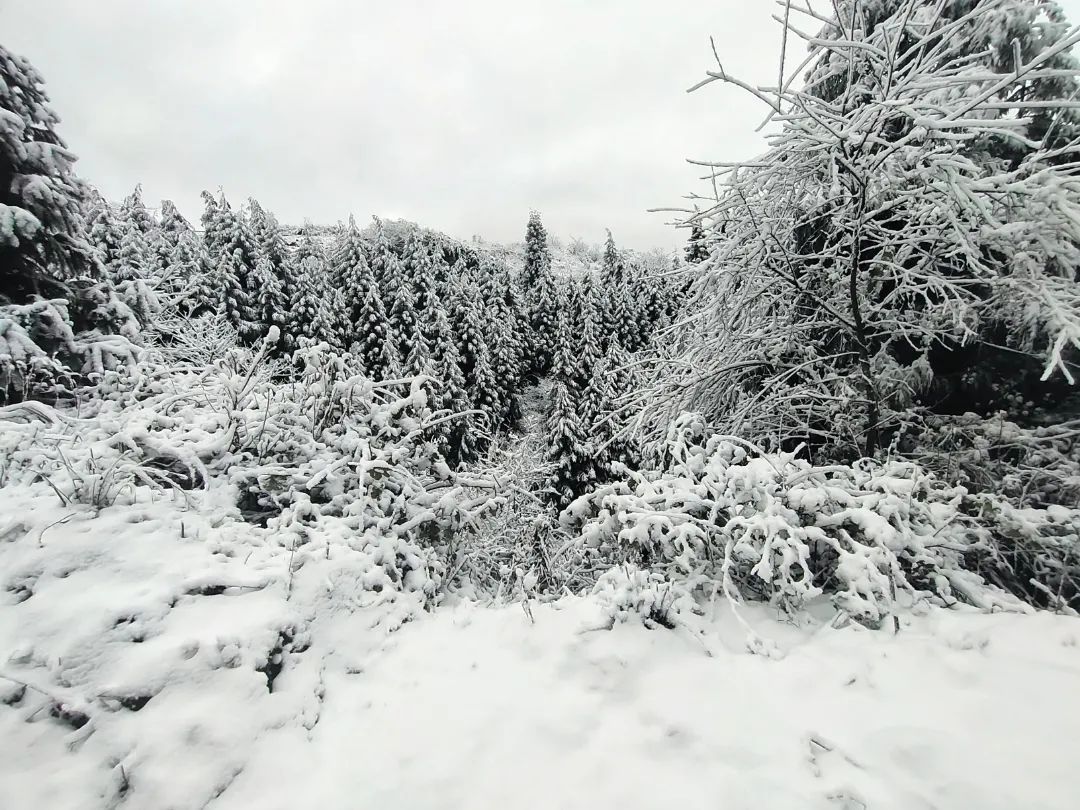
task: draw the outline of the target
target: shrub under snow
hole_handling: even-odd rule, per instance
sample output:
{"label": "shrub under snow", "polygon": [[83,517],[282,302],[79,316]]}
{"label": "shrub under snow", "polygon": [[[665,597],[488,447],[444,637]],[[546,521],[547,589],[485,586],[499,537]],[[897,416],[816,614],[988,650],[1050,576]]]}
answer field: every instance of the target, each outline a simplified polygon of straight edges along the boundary
{"label": "shrub under snow", "polygon": [[146,362],[135,375],[120,371],[106,375],[81,417],[34,402],[0,408],[0,484],[47,482],[65,507],[89,506],[97,510],[119,503],[158,498],[171,491],[198,509],[206,491],[229,492],[235,505],[228,518],[250,531],[265,531],[266,542],[284,547],[300,563],[309,554],[330,556],[333,548],[350,549],[367,559],[360,585],[365,592],[415,593],[424,605],[433,603],[441,591],[443,566],[441,552],[478,517],[501,502],[484,488],[462,481],[439,456],[432,427],[435,421],[454,417],[428,409],[428,380],[419,377],[375,383],[357,371],[351,355],[335,353],[322,343],[299,349],[292,360],[301,369],[292,376],[269,361],[270,339],[258,350],[234,349],[207,366]]}
{"label": "shrub under snow", "polygon": [[727,437],[708,435],[698,417],[684,414],[670,430],[667,445],[669,463],[664,471],[628,472],[628,480],[604,486],[574,502],[561,516],[565,529],[576,531],[582,544],[607,560],[630,562],[680,580],[690,589],[723,594],[730,599],[763,598],[791,612],[823,594],[830,594],[839,608],[861,621],[876,625],[902,604],[925,598],[947,605],[960,601],[986,609],[1026,609],[1027,602],[1071,610],[1078,605],[1080,509],[1061,506],[1018,508],[997,495],[974,496],[963,487],[948,484],[911,462],[864,460],[852,466],[815,466],[791,453],[764,454]]}

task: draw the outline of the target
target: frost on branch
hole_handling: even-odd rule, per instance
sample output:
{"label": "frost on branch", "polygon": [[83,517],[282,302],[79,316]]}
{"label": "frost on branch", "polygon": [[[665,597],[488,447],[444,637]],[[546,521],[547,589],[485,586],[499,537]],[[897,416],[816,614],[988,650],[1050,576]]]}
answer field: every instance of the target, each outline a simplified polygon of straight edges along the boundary
{"label": "frost on branch", "polygon": [[[700,228],[710,257],[692,268],[697,314],[676,329],[645,416],[657,436],[681,410],[701,411],[725,432],[790,448],[804,442],[821,457],[848,460],[879,452],[916,409],[992,412],[1008,406],[1014,395],[1056,404],[1075,389],[1080,332],[1080,180],[1077,176],[1077,61],[1068,53],[1080,34],[1026,2],[932,4],[889,1],[876,4],[837,2],[838,17],[810,42],[805,82],[785,81],[783,88],[751,88],[718,69],[702,84],[722,80],[750,90],[771,107],[769,150],[746,164],[709,164],[717,193],[689,223]],[[792,5],[789,37],[804,36],[798,6]]]}

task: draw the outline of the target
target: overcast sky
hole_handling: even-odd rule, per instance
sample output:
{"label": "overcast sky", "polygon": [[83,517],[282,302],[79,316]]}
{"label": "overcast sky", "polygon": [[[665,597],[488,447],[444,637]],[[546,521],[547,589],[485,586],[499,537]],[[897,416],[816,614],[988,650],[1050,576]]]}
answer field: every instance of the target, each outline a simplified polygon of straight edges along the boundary
{"label": "overcast sky", "polygon": [[[235,203],[253,195],[287,222],[335,222],[351,215],[405,217],[463,238],[476,234],[502,241],[521,239],[530,207],[540,210],[550,233],[601,241],[608,226],[625,246],[670,248],[684,239],[648,208],[679,205],[702,173],[684,160],[748,158],[761,148],[754,130],[765,110],[736,89],[715,85],[689,95],[685,92],[713,63],[708,36],[713,35],[725,69],[755,83],[773,82],[781,39],[769,0],[303,0],[0,0],[3,44],[38,66],[62,123],[61,134],[80,157],[79,172],[111,198],[120,198],[141,181],[147,200],[174,199],[191,219],[199,217],[199,191],[221,187]],[[1080,0],[1066,0],[1074,19],[1080,19]]]}

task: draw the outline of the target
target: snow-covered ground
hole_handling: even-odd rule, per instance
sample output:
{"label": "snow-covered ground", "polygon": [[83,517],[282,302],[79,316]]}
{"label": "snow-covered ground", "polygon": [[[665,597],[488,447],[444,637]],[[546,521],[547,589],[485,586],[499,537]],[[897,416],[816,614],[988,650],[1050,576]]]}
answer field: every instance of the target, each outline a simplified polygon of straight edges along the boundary
{"label": "snow-covered ground", "polygon": [[592,596],[492,607],[459,602],[426,614],[406,597],[363,590],[364,554],[346,545],[296,550],[266,531],[184,510],[170,499],[113,507],[100,512],[58,510],[53,492],[39,485],[0,491],[0,809],[131,808],[135,809],[481,808],[821,808],[1001,810],[1076,807],[1076,743],[1080,728],[1080,623],[1068,617],[935,610],[905,617],[899,634],[831,624],[827,604],[797,627],[761,607],[746,614],[756,631],[776,644],[774,657],[748,653],[743,630],[724,607],[677,631],[649,630],[635,622],[610,625],[604,606]]}

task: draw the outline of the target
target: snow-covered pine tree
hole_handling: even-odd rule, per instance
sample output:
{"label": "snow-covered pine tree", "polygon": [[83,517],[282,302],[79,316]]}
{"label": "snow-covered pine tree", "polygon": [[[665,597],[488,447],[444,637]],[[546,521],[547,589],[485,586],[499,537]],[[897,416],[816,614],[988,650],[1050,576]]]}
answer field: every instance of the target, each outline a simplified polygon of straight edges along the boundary
{"label": "snow-covered pine tree", "polygon": [[582,375],[577,353],[577,342],[574,335],[574,324],[572,308],[569,303],[570,291],[563,291],[557,308],[558,322],[554,348],[555,357],[551,371],[552,378],[565,386],[570,393],[575,396],[579,393],[578,383]]}
{"label": "snow-covered pine tree", "polygon": [[523,267],[521,277],[521,287],[528,294],[537,287],[543,277],[550,271],[551,265],[550,249],[546,230],[543,225],[538,211],[532,210],[530,214],[526,230]]}
{"label": "snow-covered pine tree", "polygon": [[637,280],[637,269],[630,262],[621,261],[620,282],[612,299],[611,315],[613,332],[617,335],[619,343],[629,352],[635,352],[645,343],[648,326],[645,321],[639,305],[640,301]]}
{"label": "snow-covered pine tree", "polygon": [[160,221],[158,225],[163,238],[163,242],[166,248],[170,253],[184,235],[193,230],[190,222],[186,219],[172,200],[165,199],[160,202]]}
{"label": "snow-covered pine tree", "polygon": [[324,260],[312,253],[299,261],[296,288],[290,301],[288,333],[297,345],[302,337],[314,342],[326,342],[332,347],[337,347],[339,342],[339,332],[334,310],[334,302],[329,294],[328,269]]}
{"label": "snow-covered pine tree", "polygon": [[288,300],[285,296],[278,270],[267,256],[261,254],[256,260],[252,275],[254,289],[253,302],[255,321],[264,332],[271,326],[278,326],[279,330],[287,327]]}
{"label": "snow-covered pine tree", "polygon": [[602,261],[600,279],[602,286],[606,289],[622,288],[625,281],[624,272],[625,266],[624,259],[616,246],[612,233],[609,228],[606,238]]}
{"label": "snow-covered pine tree", "polygon": [[[296,274],[299,263],[288,251],[282,231],[276,216],[253,198],[249,198],[246,220],[256,262],[263,261],[268,265],[275,279],[274,289],[270,294],[259,292],[255,297],[261,297],[263,302],[260,320],[262,324],[288,324],[290,319],[287,310],[297,284]],[[285,350],[288,345],[288,339],[278,344],[279,350]],[[275,314],[271,315],[271,309],[276,308]],[[277,305],[273,302],[276,293]]]}
{"label": "snow-covered pine tree", "polygon": [[201,194],[204,204],[204,209],[200,218],[206,251],[211,265],[215,266],[219,263],[224,251],[222,241],[220,211],[220,205],[210,191],[204,190]]}
{"label": "snow-covered pine tree", "polygon": [[155,257],[155,262],[160,280],[159,286],[163,291],[172,292],[181,290],[189,274],[177,275],[172,266],[172,257],[182,239],[193,232],[191,225],[181,213],[173,201],[167,199],[161,201],[160,220],[157,227],[152,234],[154,238],[151,247]]}
{"label": "snow-covered pine tree", "polygon": [[137,184],[131,194],[125,197],[120,207],[119,216],[126,226],[137,229],[148,243],[151,234],[158,227],[150,208],[146,204],[143,197],[141,184]]}
{"label": "snow-covered pine tree", "polygon": [[179,286],[179,306],[182,311],[192,316],[196,316],[219,312],[223,305],[222,290],[218,284],[216,269],[210,266],[205,243],[193,230],[181,236],[169,260],[170,274]]}
{"label": "snow-covered pine tree", "polygon": [[337,255],[335,270],[339,275],[338,285],[343,293],[343,314],[347,331],[354,339],[371,326],[375,317],[373,308],[377,310],[385,326],[386,312],[374,276],[362,249],[357,252],[343,247]]}
{"label": "snow-covered pine tree", "polygon": [[551,368],[555,358],[556,338],[558,327],[558,317],[555,309],[558,296],[551,264],[550,248],[547,241],[547,234],[537,212],[533,211],[530,216],[526,232],[524,265],[521,280],[529,326],[528,333],[529,342],[526,348],[526,356],[531,372],[545,375]]}
{"label": "snow-covered pine tree", "polygon": [[469,394],[472,408],[482,412],[482,417],[473,417],[477,440],[474,446],[481,451],[489,445],[492,438],[500,426],[500,416],[502,412],[502,404],[500,400],[500,387],[493,370],[488,343],[484,341],[477,345],[471,380],[467,380],[467,390]]}
{"label": "snow-covered pine tree", "polygon": [[156,256],[152,256],[146,233],[135,223],[123,221],[120,248],[116,261],[108,266],[110,280],[114,285],[124,282],[138,280],[145,281],[154,277],[156,266]]}
{"label": "snow-covered pine tree", "polygon": [[366,289],[353,289],[359,285],[368,283],[366,279],[370,273],[362,237],[354,217],[351,214],[345,226],[336,236],[330,250],[330,272],[332,283],[342,289],[345,295],[345,301],[351,313],[356,309]]}
{"label": "snow-covered pine tree", "polygon": [[300,231],[300,238],[296,245],[294,252],[294,257],[298,263],[302,263],[307,257],[314,257],[324,262],[328,260],[326,254],[320,242],[316,240],[316,234],[312,223],[306,222]]}
{"label": "snow-covered pine tree", "polygon": [[[71,374],[65,363],[74,363],[74,370],[90,373],[133,361],[135,349],[124,337],[105,337],[102,332],[111,330],[111,324],[94,316],[107,306],[117,313],[124,307],[108,284],[97,280],[100,264],[86,237],[83,213],[89,192],[72,170],[75,159],[54,130],[58,119],[49,106],[42,79],[29,62],[0,46],[0,398],[6,401],[56,388]],[[124,318],[125,326],[132,326],[133,318]]]}
{"label": "snow-covered pine tree", "polygon": [[594,373],[594,369],[603,355],[602,335],[604,327],[603,313],[598,292],[590,276],[586,276],[582,283],[579,297],[581,302],[579,316],[574,326],[573,333],[578,370],[576,385],[579,390],[583,390],[588,384]]}
{"label": "snow-covered pine tree", "polygon": [[696,265],[707,259],[709,254],[704,230],[700,221],[695,220],[690,223],[690,234],[685,249],[686,264],[693,266]]}
{"label": "snow-covered pine tree", "polygon": [[[388,318],[377,283],[365,282],[363,296],[353,314],[353,326],[351,350],[359,359],[367,375],[374,380],[392,379],[396,371],[401,368],[401,360],[397,352],[397,343],[389,329]],[[366,261],[361,267],[367,268]]]}
{"label": "snow-covered pine tree", "polygon": [[497,385],[500,407],[496,422],[500,428],[512,429],[519,424],[522,416],[521,404],[518,394],[522,377],[522,351],[515,332],[516,324],[515,317],[500,291],[496,291],[493,301],[488,307],[491,363]]}
{"label": "snow-covered pine tree", "polygon": [[482,306],[478,291],[469,274],[467,273],[454,279],[451,285],[448,315],[455,337],[467,386],[471,386],[473,379],[473,372],[479,345],[486,342]]}
{"label": "snow-covered pine tree", "polygon": [[411,280],[402,261],[392,254],[385,260],[384,267],[385,281],[383,288],[386,292],[389,309],[388,315],[390,332],[396,341],[397,354],[401,357],[406,357],[412,352],[412,344],[420,337],[416,303]]}
{"label": "snow-covered pine tree", "polygon": [[615,409],[615,397],[612,387],[613,379],[607,364],[607,356],[601,356],[592,367],[591,374],[578,399],[578,413],[582,427],[588,438],[590,455],[595,467],[596,480],[607,480],[610,462],[619,449],[611,446],[615,431],[619,426],[614,419]]}
{"label": "snow-covered pine tree", "polygon": [[[435,400],[432,404],[433,410],[460,413],[470,409],[470,402],[465,387],[465,380],[461,370],[462,363],[450,322],[442,306],[434,308],[431,347],[433,372],[439,382],[435,389]],[[459,418],[442,423],[439,427],[438,438],[449,463],[453,465],[465,460],[469,450],[465,435],[470,428],[467,418]]]}
{"label": "snow-covered pine tree", "polygon": [[71,169],[75,159],[54,130],[58,118],[49,106],[41,77],[28,61],[0,46],[0,303],[21,303],[33,295],[56,297],[66,294],[63,281],[86,273],[92,262],[92,253],[85,236],[82,209],[87,190]]}
{"label": "snow-covered pine tree", "polygon": [[[254,275],[256,252],[255,244],[244,213],[233,209],[223,193],[217,202],[213,218],[213,239],[207,246],[214,245],[221,251],[220,269],[225,315],[245,343],[252,344],[262,339],[270,325],[261,321],[255,305],[255,299],[258,292]],[[215,257],[211,249],[211,261]]]}
{"label": "snow-covered pine tree", "polygon": [[367,252],[368,263],[381,290],[385,303],[389,308],[391,301],[388,286],[400,262],[398,257],[392,246],[390,236],[381,218],[373,217],[374,226],[372,230]]}
{"label": "snow-covered pine tree", "polygon": [[606,444],[608,449],[601,455],[606,465],[615,460],[635,469],[641,463],[641,448],[639,440],[629,430],[632,407],[639,385],[639,376],[632,364],[632,358],[617,342],[610,348],[601,361],[605,379],[603,395],[596,400],[602,403],[604,396],[608,397],[606,405],[602,405],[593,418],[593,427],[601,440],[596,445],[598,449]]}
{"label": "snow-covered pine tree", "polygon": [[123,230],[122,226],[111,204],[98,193],[94,192],[88,206],[87,221],[87,232],[90,245],[94,251],[98,264],[103,272],[111,274],[110,268],[119,259]]}
{"label": "snow-covered pine tree", "polygon": [[414,228],[406,241],[402,262],[412,289],[415,310],[419,312],[429,309],[438,295],[431,249],[418,228]]}
{"label": "snow-covered pine tree", "polygon": [[588,445],[588,438],[577,414],[577,409],[565,385],[556,382],[552,408],[547,422],[548,446],[544,460],[553,467],[546,483],[546,495],[550,502],[558,508],[564,508],[573,500],[588,490],[595,481],[595,468]]}
{"label": "snow-covered pine tree", "polygon": [[255,320],[254,303],[251,295],[242,280],[250,275],[246,266],[243,251],[238,247],[235,251],[221,255],[209,274],[220,301],[220,311],[242,340],[249,342],[255,340],[260,328],[259,323]]}

